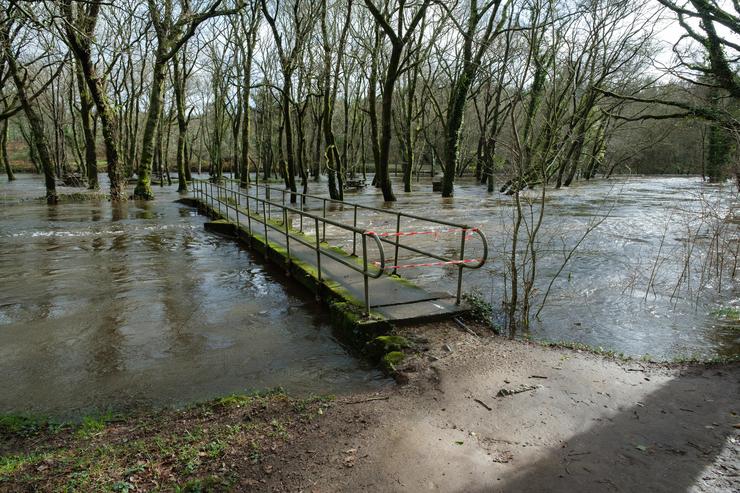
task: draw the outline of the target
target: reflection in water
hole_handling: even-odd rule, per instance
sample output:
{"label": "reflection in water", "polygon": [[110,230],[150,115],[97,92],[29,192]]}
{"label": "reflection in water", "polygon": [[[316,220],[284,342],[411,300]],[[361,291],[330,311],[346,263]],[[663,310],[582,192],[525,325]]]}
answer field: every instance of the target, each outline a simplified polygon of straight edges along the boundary
{"label": "reflection in water", "polygon": [[0,375],[0,412],[38,412],[69,415],[94,409],[177,404],[240,391],[281,386],[296,394],[343,392],[385,384],[378,374],[350,355],[333,339],[326,319],[316,310],[314,300],[298,288],[287,288],[280,275],[259,264],[235,244],[204,232],[203,219],[186,207],[174,203],[177,193],[158,190],[159,199],[152,203],[130,202],[113,206],[105,202],[48,206],[40,202],[8,200],[12,193],[21,198],[43,195],[43,184],[35,178],[23,177],[17,182],[2,185],[7,193],[0,205]]}

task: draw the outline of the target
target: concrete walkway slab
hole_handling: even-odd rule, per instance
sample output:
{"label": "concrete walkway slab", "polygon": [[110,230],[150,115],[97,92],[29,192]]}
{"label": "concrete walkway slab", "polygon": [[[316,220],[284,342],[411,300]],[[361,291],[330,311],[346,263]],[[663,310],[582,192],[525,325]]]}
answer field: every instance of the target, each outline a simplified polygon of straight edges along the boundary
{"label": "concrete walkway slab", "polygon": [[[410,323],[435,319],[450,318],[464,313],[468,309],[463,305],[457,305],[452,294],[443,292],[431,293],[407,280],[383,274],[378,279],[368,278],[369,304],[373,315],[394,323]],[[321,243],[321,278],[324,283],[334,283],[334,291],[342,293],[346,300],[362,306],[365,304],[364,280],[362,273],[362,258],[351,255],[325,243]],[[304,232],[291,229],[287,238],[284,230],[278,231],[275,227],[282,228],[281,224],[271,221],[267,229],[267,242],[275,250],[280,251],[286,265],[290,262],[306,264],[316,272],[318,263],[316,250],[303,244],[299,240],[315,245],[316,237],[313,228]],[[265,236],[264,220],[262,216],[253,213],[249,216],[244,208],[239,208],[236,214],[233,203],[229,205],[228,218],[225,212],[225,203],[221,208],[222,213],[212,210],[205,203],[200,202],[201,207],[208,209],[210,216],[223,218],[241,231],[241,235],[260,240]],[[376,250],[375,241],[369,238],[367,251]],[[350,264],[357,265],[357,271],[332,257],[337,257]],[[361,244],[358,237],[358,253],[361,253]],[[298,221],[288,221],[297,226]],[[251,219],[251,235],[249,225]]]}

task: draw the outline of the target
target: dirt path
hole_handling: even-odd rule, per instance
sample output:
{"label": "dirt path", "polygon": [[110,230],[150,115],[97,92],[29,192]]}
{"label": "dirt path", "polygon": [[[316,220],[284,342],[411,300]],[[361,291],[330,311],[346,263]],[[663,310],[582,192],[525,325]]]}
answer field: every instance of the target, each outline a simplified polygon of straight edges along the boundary
{"label": "dirt path", "polygon": [[[656,365],[610,361],[588,353],[543,347],[499,338],[479,339],[446,325],[429,333],[429,350],[417,364],[409,385],[385,395],[341,399],[318,430],[297,438],[282,457],[281,472],[267,482],[274,489],[314,491],[669,491],[740,491],[740,367],[666,369]],[[535,387],[517,394],[496,397],[501,389],[517,390]],[[444,340],[456,339],[451,352],[443,348]],[[429,365],[423,362],[440,358]]]}
{"label": "dirt path", "polygon": [[414,329],[415,354],[400,365],[405,386],[389,386],[382,394],[296,399],[277,392],[248,396],[230,396],[178,410],[158,410],[102,421],[88,419],[75,427],[0,417],[0,492],[64,491],[189,492],[255,491],[354,492],[434,491],[457,492],[609,492],[660,491],[740,492],[740,365],[673,367],[611,360],[585,352],[543,347],[501,338],[477,337],[450,323]]}

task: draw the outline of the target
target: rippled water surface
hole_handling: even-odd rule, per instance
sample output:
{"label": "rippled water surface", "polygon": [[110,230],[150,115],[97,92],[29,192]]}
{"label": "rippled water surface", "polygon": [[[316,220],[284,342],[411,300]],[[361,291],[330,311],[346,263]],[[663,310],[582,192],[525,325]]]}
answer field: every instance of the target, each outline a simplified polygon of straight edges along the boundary
{"label": "rippled water surface", "polygon": [[[581,183],[570,188],[548,191],[545,220],[538,238],[538,278],[535,311],[552,278],[563,264],[563,259],[592,224],[600,223],[582,242],[556,280],[540,316],[530,328],[534,338],[580,342],[635,356],[647,355],[665,359],[692,356],[734,355],[740,352],[740,328],[737,322],[718,315],[723,309],[740,309],[740,271],[735,264],[735,278],[731,276],[738,252],[740,213],[736,192],[730,183],[721,186],[703,183],[699,178],[673,177],[633,177]],[[346,199],[360,204],[481,227],[488,239],[491,254],[485,269],[464,272],[466,290],[477,289],[497,307],[504,296],[504,279],[512,219],[512,199],[502,194],[485,192],[486,188],[464,181],[456,185],[454,198],[445,199],[431,192],[429,183],[415,184],[415,193],[406,194],[396,188],[397,203],[385,206],[378,192],[370,187],[359,193],[346,195]],[[429,288],[454,291],[457,271],[453,268],[424,268],[403,269],[402,274]],[[438,253],[455,252],[459,246],[459,234],[405,237],[403,242]],[[720,223],[722,250],[722,277],[705,260],[715,231]],[[359,225],[378,231],[395,231],[395,219],[390,215],[376,214],[361,218]],[[352,221],[352,211],[330,207],[330,214]],[[403,220],[402,231],[413,231],[422,227],[417,221]],[[481,248],[469,243],[466,258],[479,256]],[[686,258],[691,256],[690,276],[684,271]],[[413,256],[402,257],[400,263],[415,263]],[[308,203],[318,212],[318,202]],[[346,247],[352,249],[348,238],[344,240]],[[535,191],[527,198],[536,198]]]}
{"label": "rippled water surface", "polygon": [[379,374],[348,353],[334,340],[327,320],[312,296],[286,282],[281,273],[262,264],[233,242],[204,232],[203,221],[192,209],[173,202],[179,197],[174,191],[157,189],[157,200],[149,203],[131,202],[116,207],[105,201],[48,206],[34,198],[44,194],[40,178],[21,175],[17,182],[0,184],[0,401],[0,412],[38,412],[69,415],[99,409],[180,404],[234,392],[280,386],[296,394],[347,392],[386,384]]}

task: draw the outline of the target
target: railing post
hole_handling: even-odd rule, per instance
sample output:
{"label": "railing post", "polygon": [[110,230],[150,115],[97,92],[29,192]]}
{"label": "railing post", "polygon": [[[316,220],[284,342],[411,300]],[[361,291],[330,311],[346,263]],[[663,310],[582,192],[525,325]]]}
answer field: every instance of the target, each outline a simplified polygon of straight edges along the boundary
{"label": "railing post", "polygon": [[299,231],[303,233],[303,219],[304,205],[305,197],[301,196],[300,207],[301,215],[300,213],[299,227]]}
{"label": "railing post", "polygon": [[250,201],[249,188],[247,188],[246,196],[247,200],[246,200],[248,228],[250,247],[252,244],[252,235],[251,218]]}
{"label": "railing post", "polygon": [[[353,221],[353,226],[356,230],[357,226],[357,204],[354,204]],[[357,234],[355,229],[355,231],[353,231],[353,245],[352,256],[356,256],[356,238]]]}
{"label": "railing post", "polygon": [[286,249],[287,258],[286,259],[286,265],[288,269],[289,269],[291,261],[290,250],[289,234],[288,217],[288,213],[287,209],[283,206],[283,222],[285,231]]}
{"label": "railing post", "polygon": [[268,230],[267,219],[265,215],[266,201],[262,201],[263,207],[263,213],[264,235],[264,253],[266,259],[268,256]]}
{"label": "railing post", "polygon": [[315,218],[315,236],[316,244],[317,262],[318,280],[320,285],[322,280],[321,261],[320,243],[319,232],[319,222],[318,218]]}
{"label": "railing post", "polygon": [[394,264],[394,268],[392,274],[395,275],[397,274],[398,259],[399,247],[400,238],[400,234],[401,214],[397,213],[396,231],[395,242]]}
{"label": "railing post", "polygon": [[223,186],[223,188],[219,187],[221,193],[222,192],[223,199],[222,200],[224,204],[224,207],[226,216],[226,220],[229,221],[229,208],[230,210],[228,199],[228,195],[227,190],[225,186]]}
{"label": "railing post", "polygon": [[237,191],[232,189],[232,191],[234,195],[235,208],[235,212],[237,227],[237,237],[239,232],[240,227],[239,214],[239,196],[237,193]]}
{"label": "railing post", "polygon": [[363,268],[364,290],[365,312],[365,316],[369,317],[370,313],[369,296],[368,276],[367,263],[367,238],[365,234],[362,234],[363,260]]}
{"label": "railing post", "polygon": [[465,245],[468,227],[463,227],[462,232],[461,246],[460,255],[460,262],[458,269],[459,269],[457,290],[456,303],[458,306],[461,302],[462,280],[464,265],[462,262],[464,259],[464,255]]}
{"label": "railing post", "polygon": [[216,201],[218,205],[218,211],[220,215],[222,213],[221,208],[221,192],[220,185],[218,184],[216,184],[216,192],[217,196],[216,197]]}
{"label": "railing post", "polygon": [[[326,241],[326,223],[327,222],[323,221],[322,226],[322,241]],[[322,218],[326,220],[326,204],[327,202],[325,198],[323,200],[323,207]]]}

